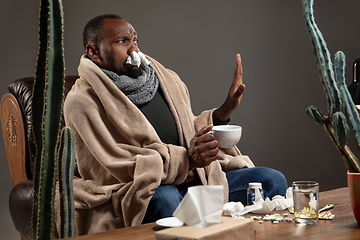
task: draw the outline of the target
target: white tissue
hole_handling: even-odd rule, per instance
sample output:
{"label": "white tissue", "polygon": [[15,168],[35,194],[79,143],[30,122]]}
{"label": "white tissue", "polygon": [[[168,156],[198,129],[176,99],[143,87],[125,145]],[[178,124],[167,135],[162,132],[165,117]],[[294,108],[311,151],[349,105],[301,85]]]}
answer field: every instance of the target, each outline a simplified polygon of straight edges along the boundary
{"label": "white tissue", "polygon": [[293,199],[293,192],[292,187],[289,187],[286,192],[286,199]]}
{"label": "white tissue", "polygon": [[259,209],[263,206],[262,205],[258,204],[251,205],[244,207],[242,203],[240,202],[235,202],[231,203],[231,202],[229,203],[225,203],[223,208],[223,212],[225,215],[229,215],[235,218],[240,218],[240,216]]}
{"label": "white tissue", "polygon": [[189,187],[187,192],[183,199],[180,203],[176,210],[174,211],[173,216],[177,218],[189,226],[206,227],[218,223],[220,223],[223,209],[224,199],[223,186],[197,186]]}
{"label": "white tissue", "polygon": [[318,209],[318,202],[314,194],[315,193],[310,193],[310,196],[309,207],[314,209]]}
{"label": "white tissue", "polygon": [[241,202],[231,203],[225,203],[223,207],[223,213],[227,215],[231,215],[233,217],[238,218],[241,216],[250,212],[258,214],[267,214],[271,213],[274,209],[279,210],[283,210],[291,206],[293,206],[292,189],[290,188],[289,187],[286,193],[286,199],[282,196],[278,195],[274,196],[271,201],[268,197],[264,200],[261,198],[256,199],[255,204],[244,207]]}
{"label": "white tissue", "polygon": [[147,65],[151,64],[149,63],[151,62],[147,59],[146,59],[145,55],[141,52],[132,51],[129,57],[127,58],[126,63],[135,66],[139,67],[141,63],[141,62]]}
{"label": "white tissue", "polygon": [[261,201],[259,200],[262,199],[262,194],[261,196],[260,189],[259,188],[255,188],[255,202]]}
{"label": "white tissue", "polygon": [[145,56],[142,52],[138,52],[138,54],[141,60],[141,62],[147,65],[149,65],[151,63]]}
{"label": "white tissue", "polygon": [[291,206],[293,206],[293,200],[292,196],[291,198],[284,198],[283,196],[277,195],[272,198],[272,201],[276,203],[276,210],[283,210]]}
{"label": "white tissue", "polygon": [[243,204],[240,202],[227,202],[229,203],[225,203],[223,207],[223,213],[226,215],[231,215],[231,213],[242,212],[244,208]]}

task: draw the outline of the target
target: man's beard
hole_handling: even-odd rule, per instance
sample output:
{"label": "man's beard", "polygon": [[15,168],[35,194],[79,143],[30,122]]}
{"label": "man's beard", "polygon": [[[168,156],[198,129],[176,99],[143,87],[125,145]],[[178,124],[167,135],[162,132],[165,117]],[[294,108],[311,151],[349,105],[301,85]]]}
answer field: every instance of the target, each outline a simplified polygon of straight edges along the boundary
{"label": "man's beard", "polygon": [[112,56],[110,57],[109,57],[107,61],[110,63],[111,63],[110,68],[109,70],[114,72],[120,76],[123,75],[130,77],[135,79],[142,75],[141,64],[140,67],[135,67],[130,69],[126,68],[126,63],[124,62],[121,69],[116,67],[115,64],[115,62]]}

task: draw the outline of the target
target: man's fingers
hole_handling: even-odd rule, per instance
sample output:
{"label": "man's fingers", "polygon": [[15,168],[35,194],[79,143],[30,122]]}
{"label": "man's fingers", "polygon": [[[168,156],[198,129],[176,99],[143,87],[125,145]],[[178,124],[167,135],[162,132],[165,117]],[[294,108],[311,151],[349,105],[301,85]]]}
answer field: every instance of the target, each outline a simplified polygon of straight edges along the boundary
{"label": "man's fingers", "polygon": [[206,154],[200,154],[198,159],[196,160],[195,161],[195,162],[198,168],[199,167],[205,167],[212,163],[214,161],[218,159],[218,154],[214,154],[216,155],[210,157],[205,155]]}
{"label": "man's fingers", "polygon": [[234,83],[239,82],[237,81],[242,81],[242,76],[243,70],[242,65],[241,58],[240,54],[237,54],[237,59],[235,68],[234,77]]}
{"label": "man's fingers", "polygon": [[206,152],[206,154],[207,158],[208,158],[212,161],[216,160],[217,159],[218,159],[219,148],[215,147],[217,148],[214,148]]}
{"label": "man's fingers", "polygon": [[189,152],[189,155],[192,161],[196,167],[204,167],[208,165],[213,161],[217,160],[218,158],[219,149],[218,147],[218,143],[214,138],[213,134],[206,133],[212,129],[212,125],[209,125],[209,126],[202,129],[196,134],[201,136],[195,136],[191,141]]}
{"label": "man's fingers", "polygon": [[211,130],[213,126],[212,124],[211,124],[207,126],[202,128],[201,130],[197,132],[196,137],[199,137],[203,135],[203,134],[208,132],[211,131]]}
{"label": "man's fingers", "polygon": [[200,152],[206,152],[217,148],[218,146],[218,142],[212,138],[212,140],[210,141],[201,142],[200,145],[198,142],[197,147],[199,151]]}
{"label": "man's fingers", "polygon": [[235,97],[239,97],[244,93],[245,89],[245,85],[243,84],[241,85],[237,88],[237,89],[235,93]]}

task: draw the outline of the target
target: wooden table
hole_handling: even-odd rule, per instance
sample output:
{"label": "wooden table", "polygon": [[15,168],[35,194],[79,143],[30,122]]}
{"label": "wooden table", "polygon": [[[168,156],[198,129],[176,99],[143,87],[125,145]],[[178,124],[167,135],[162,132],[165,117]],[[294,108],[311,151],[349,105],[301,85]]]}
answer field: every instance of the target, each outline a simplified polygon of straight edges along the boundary
{"label": "wooden table", "polygon": [[[319,204],[320,208],[330,203],[335,203],[335,208],[331,211],[336,217],[332,220],[319,220],[319,224],[315,225],[301,226],[297,225],[293,222],[281,222],[278,224],[274,224],[269,221],[264,221],[264,224],[259,224],[257,220],[254,225],[256,239],[324,239],[332,240],[335,239],[360,239],[360,229],[353,214],[349,198],[348,188],[342,188],[319,193]],[[280,212],[281,215],[284,212]]]}
{"label": "wooden table", "polygon": [[[320,220],[317,225],[309,226],[299,226],[292,222],[281,222],[277,224],[272,223],[269,221],[265,221],[261,224],[257,221],[254,220],[255,236],[257,240],[268,239],[326,239],[330,240],[337,239],[360,239],[360,229],[357,224],[349,201],[349,195],[347,187],[324,192],[320,192],[319,201],[320,207],[322,207],[329,203],[333,203],[337,206],[331,211],[336,217],[332,220]],[[68,238],[74,240],[122,240],[154,240],[155,238],[154,232],[163,229],[154,223],[128,228],[125,228],[94,235],[86,235],[74,238]],[[278,213],[282,214],[287,212],[286,210],[279,212],[275,211],[270,214]],[[250,214],[247,216],[252,216],[256,214]]]}

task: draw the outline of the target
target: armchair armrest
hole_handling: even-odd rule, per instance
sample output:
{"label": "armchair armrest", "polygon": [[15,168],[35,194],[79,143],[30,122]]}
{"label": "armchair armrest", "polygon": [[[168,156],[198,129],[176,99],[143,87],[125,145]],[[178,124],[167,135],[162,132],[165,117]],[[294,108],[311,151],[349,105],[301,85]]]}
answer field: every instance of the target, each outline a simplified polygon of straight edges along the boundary
{"label": "armchair armrest", "polygon": [[26,172],[26,143],[24,126],[22,113],[18,102],[14,96],[10,93],[5,93],[1,101],[0,110],[0,117],[5,147],[12,179],[13,185],[14,186],[23,181],[28,180]]}
{"label": "armchair armrest", "polygon": [[33,239],[32,234],[32,228],[31,223],[33,207],[34,187],[34,182],[30,180],[25,181],[20,183],[15,186],[10,193],[9,198],[9,208],[11,217],[18,232],[22,235],[22,239],[26,238],[30,240]]}

